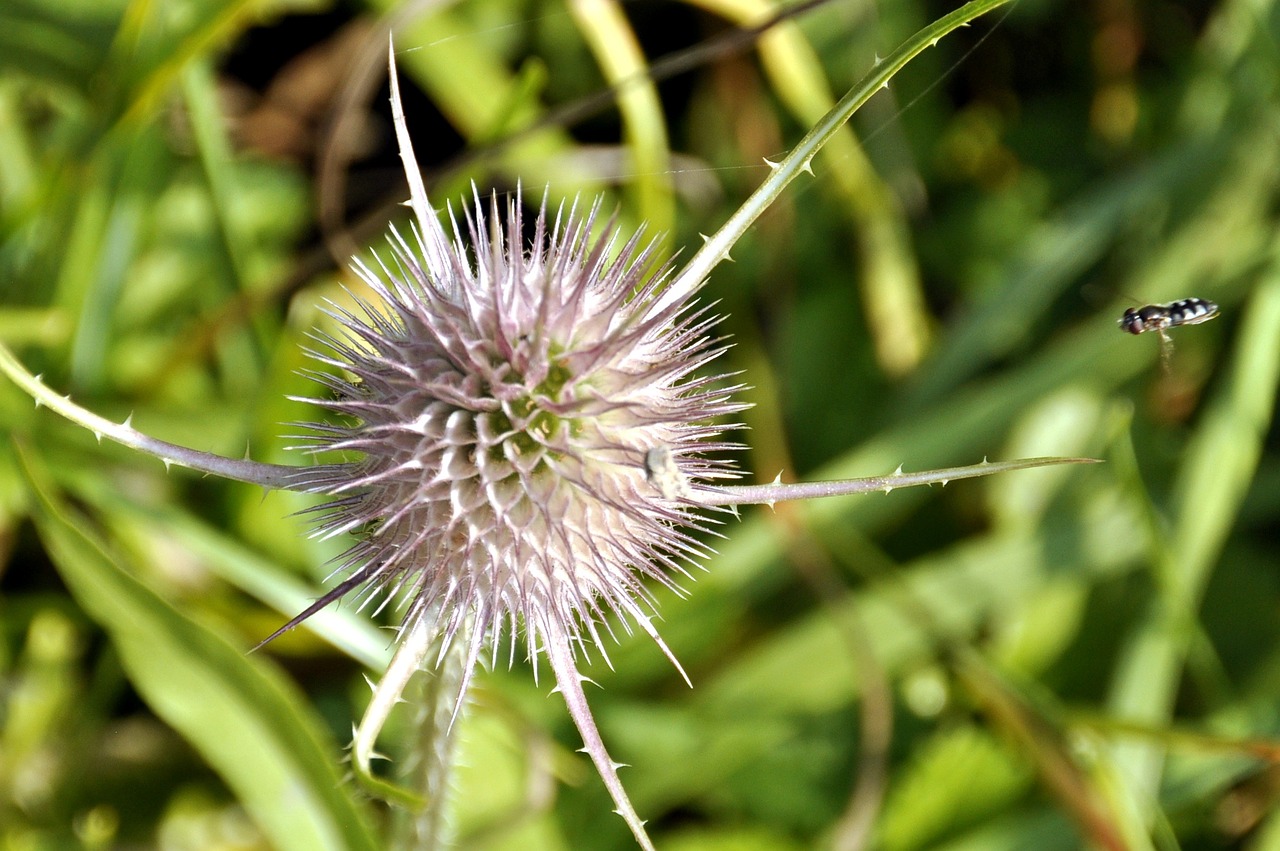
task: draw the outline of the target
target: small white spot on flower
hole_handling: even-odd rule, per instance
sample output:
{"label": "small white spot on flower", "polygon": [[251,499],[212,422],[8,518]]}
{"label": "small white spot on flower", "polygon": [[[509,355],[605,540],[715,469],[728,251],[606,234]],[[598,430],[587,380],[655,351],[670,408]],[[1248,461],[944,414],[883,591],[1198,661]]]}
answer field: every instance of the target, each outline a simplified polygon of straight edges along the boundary
{"label": "small white spot on flower", "polygon": [[644,465],[647,480],[656,487],[666,500],[688,499],[690,495],[688,481],[678,467],[669,446],[661,445],[650,449],[645,453]]}

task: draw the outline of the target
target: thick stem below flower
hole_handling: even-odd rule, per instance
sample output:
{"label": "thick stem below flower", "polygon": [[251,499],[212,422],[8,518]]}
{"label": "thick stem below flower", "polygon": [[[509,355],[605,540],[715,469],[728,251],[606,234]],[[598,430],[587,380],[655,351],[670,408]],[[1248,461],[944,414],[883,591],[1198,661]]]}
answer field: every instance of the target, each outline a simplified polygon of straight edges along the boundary
{"label": "thick stem below flower", "polygon": [[429,849],[450,847],[452,841],[448,816],[450,783],[457,763],[457,740],[455,720],[466,700],[466,694],[462,692],[470,644],[470,625],[453,637],[434,668],[422,671],[419,676],[426,678],[417,710],[418,718],[414,757],[416,764],[411,767],[410,783],[423,797],[425,805],[412,814],[412,835],[404,847]]}

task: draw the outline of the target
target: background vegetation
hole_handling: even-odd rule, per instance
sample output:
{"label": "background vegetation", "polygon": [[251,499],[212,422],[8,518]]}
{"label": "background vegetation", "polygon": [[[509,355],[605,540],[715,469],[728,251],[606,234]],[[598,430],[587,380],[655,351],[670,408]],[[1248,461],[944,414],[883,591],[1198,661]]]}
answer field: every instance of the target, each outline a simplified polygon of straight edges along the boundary
{"label": "background vegetation", "polygon": [[[929,49],[855,118],[853,130],[770,210],[711,283],[736,344],[728,359],[752,386],[744,466],[761,479],[869,475],[1028,455],[1087,455],[1107,462],[744,514],[685,598],[663,597],[660,627],[696,683],[690,691],[648,641],[632,636],[591,669],[595,713],[636,804],[662,849],[1280,848],[1280,447],[1272,422],[1280,354],[1280,14],[1272,0],[1024,0]],[[311,419],[301,348],[325,298],[342,299],[347,254],[375,242],[406,193],[392,147],[383,68],[386,26],[394,23],[410,118],[435,202],[460,202],[469,190],[607,194],[629,229],[645,221],[685,254],[724,220],[830,101],[908,34],[953,7],[949,2],[827,0],[750,39],[739,28],[770,16],[768,4],[736,0],[541,3],[467,0],[431,14],[424,3],[7,0],[0,8],[0,340],[87,407],[172,442],[293,464],[285,423]],[[312,599],[343,544],[305,538],[302,498],[172,471],[52,417],[6,382],[0,394],[0,592],[0,848],[379,848],[395,816],[343,779],[343,750],[386,655],[395,613],[343,608],[247,657],[243,652]],[[456,820],[466,848],[632,848],[558,698],[519,660],[484,677],[470,718]],[[1220,320],[1179,331],[1166,368],[1156,340],[1116,331],[1124,306],[1195,295],[1221,304]],[[638,56],[686,63],[661,84],[635,83]],[[599,95],[628,77],[618,107]]]}

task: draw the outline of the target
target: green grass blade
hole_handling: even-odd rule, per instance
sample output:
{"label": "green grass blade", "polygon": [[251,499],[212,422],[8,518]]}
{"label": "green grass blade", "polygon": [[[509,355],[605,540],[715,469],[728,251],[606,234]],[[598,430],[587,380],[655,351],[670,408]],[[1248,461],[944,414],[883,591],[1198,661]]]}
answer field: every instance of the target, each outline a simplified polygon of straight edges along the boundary
{"label": "green grass blade", "polygon": [[154,711],[179,732],[203,755],[240,799],[275,849],[305,851],[378,848],[361,805],[344,789],[335,767],[336,753],[303,700],[276,672],[235,648],[210,629],[182,615],[136,580],[70,515],[48,481],[28,456],[25,460],[37,529],[60,574],[79,603],[110,634],[132,683]]}
{"label": "green grass blade", "polygon": [[[1124,720],[1158,724],[1169,720],[1200,603],[1205,588],[1254,472],[1274,413],[1280,361],[1280,267],[1273,265],[1247,308],[1230,370],[1192,439],[1175,490],[1175,508],[1164,591],[1129,640],[1117,672],[1110,707]],[[1117,746],[1114,757],[1130,780],[1134,801],[1152,801],[1163,769],[1164,747],[1153,743],[1128,743]]]}

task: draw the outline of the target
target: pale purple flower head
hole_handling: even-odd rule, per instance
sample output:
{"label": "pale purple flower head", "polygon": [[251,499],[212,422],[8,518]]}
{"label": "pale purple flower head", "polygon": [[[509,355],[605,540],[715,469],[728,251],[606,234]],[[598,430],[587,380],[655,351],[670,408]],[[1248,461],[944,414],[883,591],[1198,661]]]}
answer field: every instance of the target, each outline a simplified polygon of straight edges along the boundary
{"label": "pale purple flower head", "polygon": [[[663,305],[655,298],[666,278],[637,236],[620,247],[610,224],[594,237],[599,204],[582,217],[576,207],[549,220],[544,202],[527,241],[518,192],[502,209],[495,197],[486,216],[479,200],[448,233],[432,220],[410,241],[393,234],[390,261],[356,267],[373,300],[357,299],[359,310],[332,309],[346,337],[322,339],[328,351],[311,355],[346,374],[316,373],[333,396],[312,401],[337,413],[337,424],[314,425],[313,451],[343,450],[360,454],[356,461],[305,467],[306,487],[337,496],[321,509],[323,534],[359,533],[342,563],[351,573],[317,607],[359,586],[397,591],[407,595],[406,622],[431,617],[447,642],[472,618],[476,648],[523,624],[532,657],[550,635],[578,639],[584,631],[600,647],[598,629],[610,611],[647,625],[648,579],[670,586],[700,545],[683,527],[699,525],[693,503],[664,488],[660,474],[702,482],[734,475],[722,458],[706,454],[731,448],[718,440],[723,418],[743,409],[721,377],[700,371],[724,349],[706,333],[714,318],[681,302]],[[660,456],[677,469],[654,469]]]}

